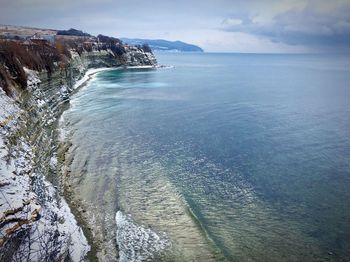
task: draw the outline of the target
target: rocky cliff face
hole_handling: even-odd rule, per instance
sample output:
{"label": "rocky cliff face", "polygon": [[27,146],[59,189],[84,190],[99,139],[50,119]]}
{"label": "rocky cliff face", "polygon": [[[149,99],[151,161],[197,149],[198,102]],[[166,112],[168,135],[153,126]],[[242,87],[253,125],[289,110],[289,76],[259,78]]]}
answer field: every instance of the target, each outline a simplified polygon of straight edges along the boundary
{"label": "rocky cliff face", "polygon": [[[40,48],[41,42],[33,49],[40,49],[37,53],[30,54],[33,47],[22,42],[16,44],[14,49],[7,49],[0,45],[0,205],[0,261],[32,261],[51,261],[62,260],[80,261],[84,259],[90,249],[89,245],[83,233],[65,200],[62,196],[59,160],[60,154],[58,146],[58,118],[67,107],[70,96],[76,89],[76,84],[84,75],[88,69],[92,68],[126,66],[156,66],[156,60],[152,53],[146,52],[141,48],[126,46],[113,48],[109,42],[103,46],[94,42],[81,45],[71,42],[63,46],[57,45],[49,47],[41,54]],[[35,61],[25,60],[29,53]]]}
{"label": "rocky cliff face", "polygon": [[156,59],[152,52],[146,52],[142,49],[138,47],[132,46],[128,46],[126,49],[125,57],[126,59],[126,63],[131,66],[149,65],[150,66],[156,65],[157,63]]}

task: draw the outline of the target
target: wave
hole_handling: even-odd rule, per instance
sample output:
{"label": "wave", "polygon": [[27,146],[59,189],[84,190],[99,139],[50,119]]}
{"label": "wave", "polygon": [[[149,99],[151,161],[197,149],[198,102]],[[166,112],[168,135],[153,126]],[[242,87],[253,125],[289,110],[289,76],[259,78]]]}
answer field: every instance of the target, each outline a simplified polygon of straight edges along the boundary
{"label": "wave", "polygon": [[159,65],[155,67],[158,69],[172,69],[176,67],[173,65]]}
{"label": "wave", "polygon": [[156,66],[150,65],[144,65],[140,66],[127,66],[123,68],[130,69],[152,69],[156,68]]}
{"label": "wave", "polygon": [[130,215],[126,215],[119,211],[116,214],[116,223],[117,229],[116,234],[116,238],[119,249],[119,262],[139,262],[148,260],[153,259],[161,254],[163,250],[167,249],[170,245],[170,242],[164,232],[161,236],[156,233],[150,229],[141,226],[134,223]]}

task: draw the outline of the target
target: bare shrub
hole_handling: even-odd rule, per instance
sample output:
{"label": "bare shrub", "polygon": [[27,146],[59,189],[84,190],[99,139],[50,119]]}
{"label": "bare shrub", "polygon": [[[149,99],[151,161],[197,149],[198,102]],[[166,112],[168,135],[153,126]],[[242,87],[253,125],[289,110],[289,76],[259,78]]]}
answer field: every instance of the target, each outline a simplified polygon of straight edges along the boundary
{"label": "bare shrub", "polygon": [[71,235],[69,234],[63,235],[59,230],[57,215],[54,213],[46,213],[44,218],[40,217],[34,220],[30,220],[31,214],[31,209],[27,206],[22,210],[21,214],[14,214],[14,218],[10,221],[18,221],[19,228],[9,236],[4,236],[2,228],[7,224],[0,224],[0,236],[2,240],[5,239],[0,246],[0,261],[28,262],[33,261],[63,261],[69,257],[69,248],[71,241]]}

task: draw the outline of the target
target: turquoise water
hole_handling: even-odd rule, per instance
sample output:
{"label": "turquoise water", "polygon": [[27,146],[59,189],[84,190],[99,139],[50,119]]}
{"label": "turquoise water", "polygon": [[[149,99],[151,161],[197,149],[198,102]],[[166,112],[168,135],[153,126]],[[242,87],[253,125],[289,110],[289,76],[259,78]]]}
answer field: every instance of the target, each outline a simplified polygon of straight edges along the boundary
{"label": "turquoise water", "polygon": [[158,63],[173,66],[167,68],[118,70],[106,71],[99,74],[72,99],[70,109],[64,114],[65,128],[71,132],[69,138],[72,142],[72,182],[77,193],[89,209],[99,214],[94,223],[99,226],[110,244],[105,251],[118,244],[121,261],[139,260],[196,261],[349,261],[350,255],[350,59],[341,56],[306,55],[206,54],[168,54],[158,53]]}

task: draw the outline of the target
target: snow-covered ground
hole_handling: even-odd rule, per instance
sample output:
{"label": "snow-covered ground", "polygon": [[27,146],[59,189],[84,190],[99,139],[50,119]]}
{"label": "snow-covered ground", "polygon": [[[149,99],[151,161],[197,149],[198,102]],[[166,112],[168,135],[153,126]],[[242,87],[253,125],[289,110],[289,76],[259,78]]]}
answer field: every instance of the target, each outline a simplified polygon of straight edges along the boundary
{"label": "snow-covered ground", "polygon": [[[44,174],[35,173],[33,166],[33,150],[25,136],[18,136],[14,144],[8,140],[16,131],[21,120],[20,115],[24,113],[13,99],[8,97],[0,88],[0,261],[6,261],[11,258],[17,261],[23,261],[24,255],[32,261],[43,261],[48,259],[64,257],[68,254],[73,261],[82,261],[90,249],[87,241],[81,229],[78,225],[66,201],[58,194],[54,186],[45,179]],[[28,90],[34,90],[40,82],[37,72],[24,68],[28,78]],[[47,101],[38,98],[36,101],[38,109],[45,105]],[[58,164],[54,155],[49,163],[52,167]],[[34,192],[40,192],[40,196]]]}

